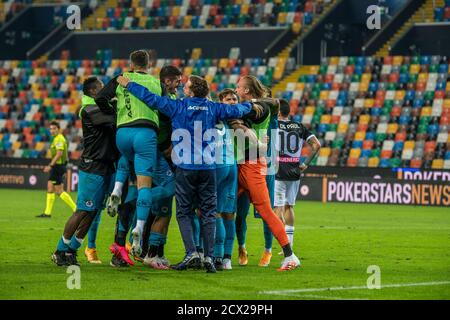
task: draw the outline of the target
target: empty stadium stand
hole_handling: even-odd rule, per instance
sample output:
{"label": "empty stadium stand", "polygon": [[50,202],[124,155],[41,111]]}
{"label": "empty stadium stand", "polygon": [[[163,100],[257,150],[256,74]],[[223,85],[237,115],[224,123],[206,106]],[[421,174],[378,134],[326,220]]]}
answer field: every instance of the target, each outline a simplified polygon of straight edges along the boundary
{"label": "empty stadium stand", "polygon": [[0,2],[0,27],[1,27],[7,22],[16,14],[20,12],[26,5],[31,3],[34,1],[30,0],[3,0],[1,1]]}
{"label": "empty stadium stand", "polygon": [[[302,123],[314,131],[322,142],[322,149],[313,164],[321,166],[377,167],[387,168],[408,167],[419,168],[450,169],[450,88],[449,57],[436,55],[406,56],[388,56],[389,46],[400,38],[414,22],[450,22],[450,0],[428,0],[412,15],[407,24],[379,49],[374,57],[325,57],[318,66],[297,66],[291,51],[301,35],[297,35],[276,57],[268,58],[255,57],[242,59],[239,47],[232,48],[228,56],[218,59],[204,58],[201,47],[193,49],[188,57],[173,59],[154,59],[150,72],[156,76],[163,65],[171,64],[181,68],[185,79],[192,74],[204,76],[210,84],[212,97],[226,87],[234,87],[240,76],[249,74],[257,76],[265,85],[272,87],[275,96],[289,99],[293,119]],[[70,159],[79,159],[82,150],[81,123],[76,114],[80,104],[82,82],[87,76],[98,75],[104,83],[127,69],[128,60],[124,59],[113,59],[112,50],[99,50],[93,60],[71,60],[69,51],[62,51],[59,60],[0,60],[0,157],[37,158],[47,157],[50,138],[48,123],[55,119],[59,121],[69,142]],[[113,30],[186,29],[207,28],[268,27],[273,26],[289,28],[297,33],[314,27],[328,9],[330,0],[236,0],[229,1],[210,0],[98,0],[99,5],[92,15],[83,20],[83,30],[109,31]],[[26,5],[31,4],[31,0],[0,1],[0,25]],[[54,25],[63,22],[64,14],[60,8],[55,8]],[[92,9],[97,6],[96,0],[85,0]],[[302,156],[306,156],[310,149],[304,148]]]}
{"label": "empty stadium stand", "polygon": [[[321,166],[400,167],[450,168],[450,82],[448,57],[435,56],[393,57],[331,57],[323,60],[322,65],[310,68],[310,74],[301,75],[296,82],[288,83],[285,90],[277,95],[289,99],[293,118],[312,128],[320,138],[323,147],[315,164]],[[110,52],[104,51],[98,53],[97,60],[17,61],[4,61],[0,63],[0,153],[5,156],[36,158],[46,156],[50,137],[46,127],[49,120],[58,119],[70,141],[70,158],[77,159],[80,154],[81,125],[75,114],[80,102],[81,81],[89,75],[99,75],[104,82],[125,69],[128,61],[109,59]],[[175,59],[171,60],[158,59],[150,71],[156,75],[164,64],[173,64],[182,68],[185,77],[191,74],[204,75],[210,83],[212,91],[216,92],[235,84],[239,76],[247,74],[257,75],[266,85],[270,85],[277,62],[275,57],[266,61],[258,58],[239,61],[237,49],[230,51],[231,58],[215,59],[200,58],[202,52],[194,50],[190,60]],[[307,155],[309,149],[305,148],[303,156]]]}
{"label": "empty stadium stand", "polygon": [[[98,75],[105,84],[113,77],[126,69],[128,63],[126,59],[120,60],[112,59],[110,50],[99,51],[96,60],[83,60],[27,61],[0,61],[0,155],[12,157],[37,158],[47,156],[50,137],[47,129],[49,121],[56,119],[60,122],[66,136],[70,142],[69,148],[71,160],[79,158],[82,147],[80,143],[81,131],[81,124],[77,117],[76,113],[80,103],[82,82],[87,76]],[[193,50],[191,58],[185,61],[181,59],[158,59],[149,71],[157,77],[160,69],[163,65],[170,64],[175,65],[183,69],[183,73],[185,78],[191,74],[202,75],[210,82],[213,95],[227,87],[233,87],[240,76],[250,74],[257,76],[263,83],[270,86],[273,80],[273,74],[279,63],[278,58],[272,58],[267,61],[260,58],[239,60],[239,48],[233,48],[229,57],[220,59],[211,59],[201,58],[201,49]],[[287,67],[293,69],[295,65],[293,59],[288,59]]]}
{"label": "empty stadium stand", "polygon": [[[414,13],[406,23],[401,26],[397,31],[384,45],[376,54],[377,56],[381,57],[389,55],[390,50],[391,46],[407,32],[415,23],[424,22],[439,22],[444,19],[438,19],[441,14],[443,18],[449,16],[450,18],[450,7],[448,10],[443,8],[444,6],[444,0],[426,0],[424,4]],[[448,0],[446,0],[445,5],[448,5]]]}
{"label": "empty stadium stand", "polygon": [[450,0],[445,0],[445,2],[444,4],[440,3],[438,3],[434,11],[434,20],[438,22],[449,22],[450,20]]}
{"label": "empty stadium stand", "polygon": [[[388,56],[383,58],[375,57],[333,57],[324,59],[321,65],[311,69],[310,74],[300,76],[297,82],[288,83],[284,91],[277,94],[290,100],[293,118],[312,128],[320,137],[323,147],[315,163],[320,166],[401,167],[450,169],[450,82],[448,57],[434,56],[394,57]],[[310,151],[304,148],[304,156]]]}
{"label": "empty stadium stand", "polygon": [[128,30],[161,29],[204,28],[214,28],[245,27],[290,26],[299,33],[302,26],[311,24],[315,14],[319,14],[323,11],[324,3],[330,1],[316,0],[279,0],[267,1],[259,0],[255,1],[245,0],[222,1],[216,0],[192,0],[188,1],[176,0],[107,0],[88,18],[83,23],[84,30]]}

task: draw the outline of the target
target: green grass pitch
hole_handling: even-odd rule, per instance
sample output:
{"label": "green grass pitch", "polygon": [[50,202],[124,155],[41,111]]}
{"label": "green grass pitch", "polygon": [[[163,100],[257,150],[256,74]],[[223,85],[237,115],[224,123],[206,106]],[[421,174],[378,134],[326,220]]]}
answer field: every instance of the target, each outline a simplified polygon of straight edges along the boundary
{"label": "green grass pitch", "polygon": [[[303,262],[302,267],[292,272],[280,273],[276,271],[281,261],[278,244],[274,241],[274,255],[270,267],[262,268],[257,266],[263,247],[262,221],[248,216],[248,236],[249,266],[238,267],[235,243],[233,270],[209,274],[202,271],[158,271],[147,268],[140,264],[128,269],[114,269],[109,266],[110,255],[108,248],[113,239],[114,219],[103,213],[97,244],[102,265],[88,265],[82,251],[79,256],[81,264],[81,290],[68,290],[66,283],[69,276],[65,268],[55,266],[50,259],[70,211],[59,198],[55,203],[53,217],[49,219],[39,219],[34,216],[42,212],[45,204],[45,191],[22,191],[1,189],[0,194],[0,240],[2,247],[0,262],[0,299],[9,299],[236,299],[450,299],[450,211],[446,208],[354,204],[324,204],[316,202],[298,202],[296,206],[296,225],[294,249]],[[166,255],[172,263],[178,262],[183,256],[182,244],[175,217],[170,226]],[[365,287],[369,276],[366,269],[371,265],[379,266],[381,273],[381,289],[370,290]],[[328,291],[322,288],[337,288]]]}

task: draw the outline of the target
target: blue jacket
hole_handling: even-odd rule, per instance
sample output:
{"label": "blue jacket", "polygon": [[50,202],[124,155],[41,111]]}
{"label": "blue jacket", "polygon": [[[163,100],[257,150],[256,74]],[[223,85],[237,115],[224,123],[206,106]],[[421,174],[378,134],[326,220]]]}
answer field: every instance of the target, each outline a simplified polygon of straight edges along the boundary
{"label": "blue jacket", "polygon": [[215,141],[217,136],[216,123],[221,120],[240,118],[251,111],[251,103],[246,103],[231,105],[213,102],[205,98],[187,98],[174,100],[167,97],[161,97],[152,93],[146,88],[134,82],[130,82],[127,87],[128,91],[146,104],[151,108],[156,109],[170,117],[172,121],[172,140],[173,146],[172,157],[173,163],[183,169],[192,170],[204,170],[215,169]]}

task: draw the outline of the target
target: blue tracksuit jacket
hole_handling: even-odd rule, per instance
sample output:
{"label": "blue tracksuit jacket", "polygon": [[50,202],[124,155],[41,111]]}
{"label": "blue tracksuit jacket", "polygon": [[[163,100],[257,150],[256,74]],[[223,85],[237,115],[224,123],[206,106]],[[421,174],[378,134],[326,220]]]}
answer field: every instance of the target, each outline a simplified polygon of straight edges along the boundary
{"label": "blue tracksuit jacket", "polygon": [[216,168],[214,152],[210,151],[215,149],[215,136],[218,132],[215,128],[216,123],[220,120],[240,118],[251,111],[251,103],[246,103],[231,105],[213,102],[205,98],[189,97],[187,98],[174,100],[168,97],[163,97],[153,94],[145,87],[131,81],[127,87],[128,91],[152,108],[156,109],[170,117],[172,120],[172,126],[173,130],[172,137],[173,148],[172,157],[174,164],[183,169],[192,170],[210,170]]}

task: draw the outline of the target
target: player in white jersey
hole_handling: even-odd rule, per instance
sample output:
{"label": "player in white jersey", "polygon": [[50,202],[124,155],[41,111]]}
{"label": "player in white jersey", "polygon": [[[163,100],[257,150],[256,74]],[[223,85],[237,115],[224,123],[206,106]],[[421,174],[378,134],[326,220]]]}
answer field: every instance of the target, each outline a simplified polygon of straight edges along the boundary
{"label": "player in white jersey", "polygon": [[[289,119],[290,107],[286,100],[280,100],[280,111],[278,120],[279,136],[278,134],[279,166],[275,182],[275,212],[285,224],[285,230],[292,248],[293,244],[294,224],[294,207],[300,184],[300,178],[301,174],[308,166],[320,149],[320,143],[314,134],[300,123],[293,121]],[[312,149],[310,156],[303,162],[301,162],[301,152],[305,140]]]}

